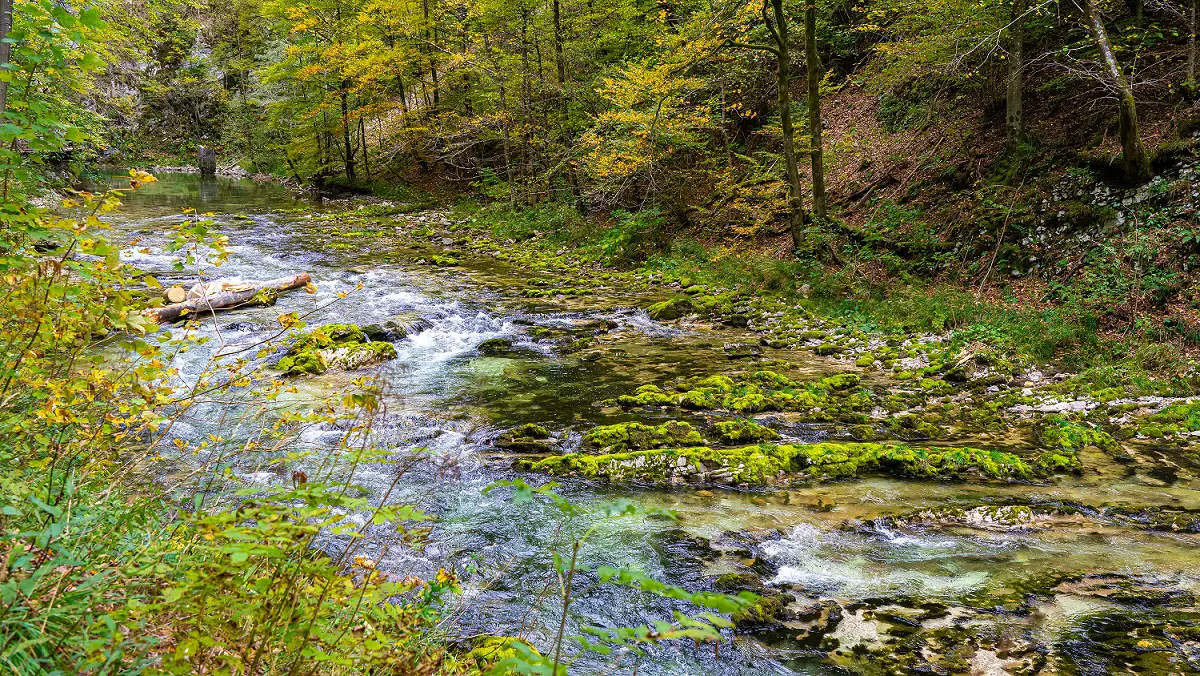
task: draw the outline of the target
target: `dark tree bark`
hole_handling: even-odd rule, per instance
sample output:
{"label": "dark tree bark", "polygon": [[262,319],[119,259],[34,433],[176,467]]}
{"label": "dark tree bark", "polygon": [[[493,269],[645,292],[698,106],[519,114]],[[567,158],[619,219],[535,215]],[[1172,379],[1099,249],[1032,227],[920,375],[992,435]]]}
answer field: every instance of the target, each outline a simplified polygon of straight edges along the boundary
{"label": "dark tree bark", "polygon": [[[785,165],[789,188],[789,228],[795,249],[801,248],[804,239],[803,230],[805,215],[794,141],[794,129],[791,117],[790,77],[790,58],[788,38],[788,28],[782,0],[764,0],[761,9],[764,23],[771,37],[771,44],[748,44],[729,41],[727,46],[767,51],[777,58],[777,99],[780,110]],[[774,23],[769,14],[769,10],[773,11]]]}
{"label": "dark tree bark", "polygon": [[1194,87],[1196,83],[1195,76],[1197,56],[1196,44],[1197,24],[1197,0],[1191,0],[1189,7],[1188,22],[1188,29],[1189,33],[1188,42],[1188,60],[1187,83]]}
{"label": "dark tree bark", "polygon": [[339,85],[342,130],[343,134],[345,174],[348,181],[352,183],[355,182],[354,149],[351,143],[351,136],[348,109],[348,81],[342,80]]}
{"label": "dark tree bark", "polygon": [[823,155],[821,101],[820,90],[821,70],[816,41],[816,11],[815,0],[809,0],[805,13],[805,53],[808,94],[808,106],[809,130],[811,147],[810,152],[813,195],[812,207],[814,215],[818,220],[826,219],[826,194],[823,165]]}
{"label": "dark tree bark", "polygon": [[1011,22],[1009,27],[1008,68],[1006,87],[1006,135],[1009,146],[1014,147],[1021,141],[1024,133],[1023,120],[1023,79],[1024,15],[1026,11],[1026,0],[1014,0],[1012,8]]}
{"label": "dark tree bark", "polygon": [[[572,146],[569,130],[569,103],[566,91],[567,87],[566,70],[563,45],[564,39],[561,16],[561,0],[553,0],[552,6],[553,10],[554,43],[559,94],[560,110],[562,117],[562,141],[565,149],[569,153]],[[586,211],[579,185],[577,173],[574,162],[567,160],[567,180],[577,211],[585,215]]]}
{"label": "dark tree bark", "polygon": [[1119,134],[1122,145],[1122,154],[1126,175],[1129,180],[1139,183],[1148,180],[1150,176],[1149,161],[1140,137],[1135,98],[1131,87],[1124,75],[1110,42],[1095,0],[1085,0],[1085,9],[1088,26],[1100,52],[1106,73],[1118,95],[1119,105]]}
{"label": "dark tree bark", "polygon": [[791,114],[791,101],[790,92],[791,82],[788,26],[783,7],[783,0],[770,0],[775,20],[775,28],[771,28],[771,23],[767,23],[776,44],[778,104],[780,109],[786,170],[790,188],[789,198],[790,230],[794,247],[798,249],[803,245],[803,229],[805,217],[802,195],[802,189],[796,156],[794,140],[794,130]]}

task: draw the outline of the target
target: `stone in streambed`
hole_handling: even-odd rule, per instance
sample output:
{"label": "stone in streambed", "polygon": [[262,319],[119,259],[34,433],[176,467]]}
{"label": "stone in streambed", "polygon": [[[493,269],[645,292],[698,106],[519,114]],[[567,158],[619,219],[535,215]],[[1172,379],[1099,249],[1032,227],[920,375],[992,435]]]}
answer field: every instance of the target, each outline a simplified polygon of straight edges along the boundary
{"label": "stone in streambed", "polygon": [[332,324],[322,326],[303,336],[291,346],[285,356],[275,366],[287,375],[320,374],[330,370],[355,370],[373,366],[398,357],[395,348],[390,342],[369,342],[362,329],[354,324]]}
{"label": "stone in streambed", "polygon": [[420,317],[409,315],[398,315],[382,322],[363,326],[362,331],[371,341],[379,341],[396,342],[426,330],[432,326],[430,322]]}
{"label": "stone in streambed", "polygon": [[537,453],[556,452],[558,448],[557,444],[551,439],[549,431],[543,426],[530,423],[509,430],[496,439],[495,446],[506,451],[522,453]]}
{"label": "stone in streambed", "polygon": [[658,321],[668,321],[675,320],[692,313],[695,309],[691,298],[685,296],[671,299],[654,304],[647,308],[647,312],[651,319]]}

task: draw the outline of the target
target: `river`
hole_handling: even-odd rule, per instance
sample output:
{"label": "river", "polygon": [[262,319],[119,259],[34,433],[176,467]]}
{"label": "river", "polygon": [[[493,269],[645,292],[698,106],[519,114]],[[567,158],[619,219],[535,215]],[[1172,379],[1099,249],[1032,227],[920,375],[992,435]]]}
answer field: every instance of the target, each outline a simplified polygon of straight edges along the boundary
{"label": "river", "polygon": [[[122,257],[166,284],[195,280],[171,268],[176,256],[163,251],[169,231],[186,207],[208,213],[232,244],[232,255],[215,276],[258,280],[309,271],[319,291],[282,294],[276,307],[232,311],[200,323],[195,335],[210,339],[176,358],[181,388],[197,376],[217,350],[253,344],[277,332],[276,315],[287,312],[309,313],[309,326],[334,322],[368,324],[399,315],[420,315],[429,327],[396,343],[398,358],[372,370],[385,390],[385,409],[373,422],[372,437],[403,457],[421,447],[423,459],[399,477],[386,464],[359,469],[353,479],[378,497],[396,481],[389,500],[415,502],[438,517],[425,549],[389,548],[380,568],[398,575],[430,575],[440,567],[457,570],[465,589],[452,612],[457,632],[524,636],[543,649],[552,641],[559,601],[540,595],[552,575],[546,544],[554,539],[562,518],[545,503],[512,504],[505,491],[483,492],[492,481],[520,476],[535,484],[546,478],[513,470],[511,457],[491,445],[498,434],[518,424],[538,423],[557,433],[569,449],[591,425],[646,418],[594,405],[643,384],[674,376],[716,374],[729,367],[720,346],[749,337],[741,329],[674,326],[651,321],[641,309],[652,297],[638,292],[564,299],[529,299],[518,293],[526,271],[463,255],[461,266],[443,268],[417,264],[422,252],[382,239],[357,239],[329,218],[347,205],[307,207],[276,185],[165,174],[131,195],[110,220],[127,245]],[[579,673],[687,674],[839,673],[874,668],[860,657],[920,632],[973,643],[949,672],[1008,673],[1047,666],[1069,673],[1113,673],[1137,650],[1123,637],[1127,628],[1194,617],[1195,605],[1146,602],[1147,587],[1179,596],[1200,591],[1200,549],[1196,535],[1155,532],[1072,518],[1043,528],[1011,529],[897,525],[878,516],[925,507],[971,506],[1040,501],[1100,506],[1118,503],[1200,508],[1200,493],[1191,485],[1164,486],[1130,477],[1055,484],[959,484],[874,478],[776,490],[622,487],[567,479],[560,491],[583,506],[619,498],[679,513],[679,523],[660,518],[609,521],[584,551],[587,563],[634,566],[664,581],[694,589],[706,588],[747,550],[760,560],[765,581],[814,607],[837,608],[841,618],[813,642],[793,640],[803,630],[737,635],[718,651],[678,643],[654,647],[643,657],[624,656],[615,663],[585,654],[572,668]],[[572,606],[571,627],[643,625],[686,607],[628,589],[594,584]],[[530,336],[531,327],[568,327],[600,319],[615,325],[596,350],[564,355]],[[1124,588],[1137,581],[1138,602],[1115,600],[1081,582],[1044,584],[1070,575],[1114,576]],[[319,402],[329,392],[349,384],[351,375],[333,373],[297,379],[294,401]],[[215,409],[199,407],[172,429],[182,439],[200,440],[218,425]],[[287,481],[286,473],[246,458],[230,464],[232,472],[247,484]],[[1200,665],[1193,641],[1156,649],[1172,668],[1185,672]],[[839,370],[833,359],[780,354],[794,361],[793,370],[821,375]],[[347,431],[328,426],[306,432],[301,442],[317,449],[333,446]],[[513,356],[482,356],[477,347],[491,338],[509,338],[526,351]],[[778,420],[785,440],[813,442],[825,432]],[[442,213],[395,216],[400,229],[442,224]],[[939,646],[935,636],[921,643],[927,651]],[[384,547],[386,532],[367,546]]]}

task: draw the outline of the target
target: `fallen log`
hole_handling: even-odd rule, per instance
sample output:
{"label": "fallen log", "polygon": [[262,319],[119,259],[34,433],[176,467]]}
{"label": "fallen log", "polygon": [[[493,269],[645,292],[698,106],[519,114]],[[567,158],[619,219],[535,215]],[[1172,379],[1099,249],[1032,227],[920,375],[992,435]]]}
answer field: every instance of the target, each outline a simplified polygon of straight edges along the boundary
{"label": "fallen log", "polygon": [[294,276],[274,279],[240,290],[222,292],[156,308],[148,308],[143,312],[146,316],[160,323],[168,323],[204,313],[249,306],[274,304],[277,293],[306,286],[311,280],[311,276],[305,272]]}

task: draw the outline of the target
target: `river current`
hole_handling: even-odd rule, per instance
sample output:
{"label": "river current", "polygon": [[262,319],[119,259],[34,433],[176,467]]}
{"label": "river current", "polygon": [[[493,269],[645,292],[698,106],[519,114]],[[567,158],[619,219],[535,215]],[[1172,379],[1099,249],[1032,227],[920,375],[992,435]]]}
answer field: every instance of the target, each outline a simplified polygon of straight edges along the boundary
{"label": "river current", "polygon": [[[545,425],[571,446],[590,425],[631,419],[593,404],[666,377],[719,373],[725,362],[720,345],[740,337],[736,329],[682,328],[649,320],[636,294],[581,300],[532,300],[506,291],[505,278],[520,279],[522,272],[464,258],[462,266],[444,269],[418,265],[413,252],[382,249],[378,241],[347,238],[276,185],[167,174],[132,195],[110,219],[127,246],[122,258],[167,284],[196,281],[171,267],[177,256],[163,251],[171,227],[188,207],[207,213],[231,242],[231,257],[210,276],[258,281],[308,271],[319,290],[282,294],[275,307],[229,311],[199,323],[195,335],[210,339],[176,358],[180,387],[186,387],[218,350],[235,350],[278,333],[277,314],[304,313],[310,326],[333,322],[366,325],[400,315],[421,317],[428,328],[395,343],[399,357],[369,372],[383,385],[385,407],[372,423],[371,438],[404,459],[419,454],[420,462],[397,461],[404,474],[385,464],[358,468],[353,481],[389,501],[416,503],[437,517],[426,548],[388,547],[379,567],[397,575],[431,575],[441,567],[457,570],[465,587],[450,613],[456,634],[522,635],[543,649],[552,641],[560,602],[543,591],[554,581],[547,549],[562,521],[553,508],[539,502],[514,505],[505,491],[484,492],[492,481],[520,476],[535,484],[546,478],[517,472],[492,443],[500,432],[525,422]],[[880,642],[880,628],[861,609],[930,600],[951,608],[948,622],[960,616],[1067,655],[1075,673],[1110,673],[1113,669],[1089,624],[1132,612],[1095,596],[1060,589],[1042,599],[1035,615],[981,609],[976,598],[1008,588],[1019,594],[1033,579],[1056,572],[1144,576],[1181,591],[1200,592],[1200,556],[1196,536],[1088,526],[1019,531],[900,528],[874,521],[880,514],[923,507],[1039,499],[1104,504],[1117,500],[1200,509],[1198,491],[1139,483],[983,486],[889,480],[876,478],[779,491],[656,489],[565,481],[560,491],[584,506],[619,498],[679,512],[679,523],[657,518],[607,522],[584,553],[587,563],[633,566],[669,583],[699,590],[725,569],[702,542],[742,542],[768,564],[766,581],[801,598],[837,605],[844,618],[822,647],[739,635],[719,650],[678,643],[654,647],[643,657],[582,657],[572,670],[581,673],[695,674],[846,673],[828,654],[831,640],[848,652]],[[607,585],[589,585],[572,608],[570,627],[643,625],[688,608],[647,594]],[[599,319],[616,324],[604,339],[604,359],[556,353],[529,335],[533,326],[563,327]],[[361,374],[330,374],[296,380],[294,401],[316,402]],[[202,440],[218,423],[216,409],[198,406],[171,431],[188,441]],[[287,473],[248,460],[232,463],[230,471],[250,485],[287,481]],[[306,430],[298,444],[316,449],[333,447],[349,432],[334,425]],[[973,673],[1005,673],[1012,665],[994,651],[980,651],[968,666]],[[525,351],[514,356],[484,356],[477,347],[492,338],[508,338]],[[442,223],[441,213],[397,217],[397,227]],[[813,441],[820,431],[784,427],[785,439]],[[798,365],[817,374],[837,369],[827,359]],[[367,552],[387,546],[383,530]]]}

